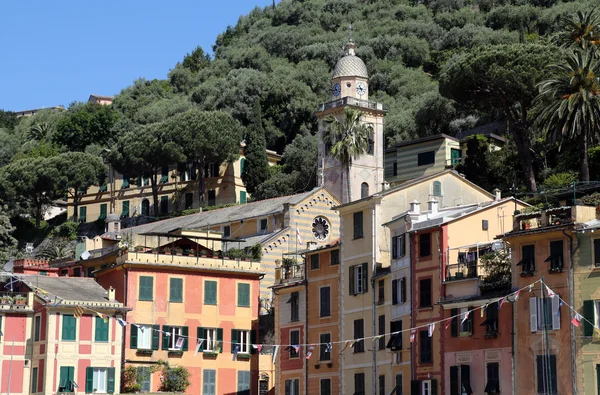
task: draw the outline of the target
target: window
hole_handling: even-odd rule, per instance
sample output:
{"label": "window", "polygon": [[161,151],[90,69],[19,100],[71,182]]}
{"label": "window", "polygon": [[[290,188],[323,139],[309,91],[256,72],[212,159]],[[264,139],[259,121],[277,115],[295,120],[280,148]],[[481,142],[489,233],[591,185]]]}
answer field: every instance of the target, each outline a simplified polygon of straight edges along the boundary
{"label": "window", "polygon": [[143,199],[141,205],[141,212],[142,216],[149,216],[150,212],[150,203],[148,199]]}
{"label": "window", "polygon": [[419,153],[418,156],[418,161],[417,166],[422,166],[432,164],[436,163],[435,162],[435,151],[426,151],[428,152]]}
{"label": "window", "polygon": [[428,330],[420,330],[419,333],[419,355],[421,363],[432,363],[432,338],[428,336]]}
{"label": "window", "polygon": [[392,258],[394,259],[401,258],[405,256],[405,235],[403,234],[392,238]]}
{"label": "window", "polygon": [[130,184],[130,181],[129,176],[125,175],[122,175],[122,183],[121,188],[129,188]]}
{"label": "window", "polygon": [[354,378],[354,395],[365,395],[365,374],[363,373],[355,373]]}
{"label": "window", "polygon": [[130,349],[147,350],[158,350],[159,332],[160,328],[158,325],[154,326],[140,324],[136,326],[131,325]]}
{"label": "window", "polygon": [[395,379],[395,385],[394,392],[390,395],[402,395],[403,393],[402,388],[403,388],[402,384],[403,384],[402,374],[396,374]]}
{"label": "window", "polygon": [[238,371],[238,381],[237,394],[246,395],[250,395],[251,383],[251,372],[249,371]]}
{"label": "window", "polygon": [[383,279],[378,281],[378,304],[380,305],[384,303],[385,299],[385,283]]}
{"label": "window", "polygon": [[243,174],[245,167],[246,160],[245,158],[241,158],[240,161],[240,175]]}
{"label": "window", "polygon": [[92,368],[93,376],[92,378],[93,382],[92,384],[93,392],[100,393],[105,393],[107,389],[106,387],[107,381],[107,368]]}
{"label": "window", "polygon": [[172,351],[187,351],[188,347],[188,327],[184,326],[173,326],[163,325],[162,330],[162,334],[163,338],[162,343],[162,349]]}
{"label": "window", "polygon": [[148,367],[144,367],[138,366],[137,369],[137,373],[136,382],[141,385],[141,391],[144,392],[149,392],[151,388],[151,375],[150,370]]}
{"label": "window", "polygon": [[179,303],[183,302],[183,279],[181,278],[170,278],[169,281],[170,284],[169,301]]}
{"label": "window", "polygon": [[205,340],[202,344],[202,351],[209,352],[222,352],[223,330],[222,328],[207,328],[197,327],[197,338]]}
{"label": "window", "polygon": [[550,263],[550,269],[549,267],[550,272],[558,272],[562,271],[564,267],[564,263],[563,258],[564,260],[563,249],[563,241],[561,240],[559,241],[554,241],[550,242],[550,256],[544,261]]}
{"label": "window", "polygon": [[368,284],[367,279],[368,275],[367,268],[367,262],[362,264],[353,266],[350,267],[350,274],[349,278],[350,284],[350,295],[356,295],[368,292]]}
{"label": "window", "polygon": [[354,320],[354,338],[356,342],[355,343],[353,349],[354,349],[354,353],[360,353],[364,352],[364,340],[361,340],[364,338],[364,320],[362,319],[357,319],[359,320]]}
{"label": "window", "polygon": [[162,196],[160,200],[160,213],[163,215],[168,213],[168,206],[169,200],[168,196]]}
{"label": "window", "polygon": [[95,316],[95,341],[98,342],[108,342],[109,334],[109,323],[108,318],[105,322],[105,319],[97,316],[96,318]]}
{"label": "window", "polygon": [[264,219],[261,219],[259,224],[260,228],[260,229],[258,230],[262,232],[267,231],[268,225],[268,220],[266,218],[262,218]]}
{"label": "window", "polygon": [[450,395],[455,395],[472,394],[473,392],[470,383],[470,365],[459,365],[457,366],[450,366]]}
{"label": "window", "polygon": [[442,195],[441,182],[439,181],[434,181],[432,185],[432,192],[433,196],[437,197],[441,197]]}
{"label": "window", "polygon": [[299,293],[297,292],[292,292],[290,298],[287,303],[291,304],[290,311],[290,320],[291,322],[295,322],[299,320]]}
{"label": "window", "polygon": [[185,196],[185,204],[184,208],[187,210],[192,208],[193,206],[193,193],[186,193]]}
{"label": "window", "polygon": [[355,212],[353,215],[353,235],[354,239],[364,238],[363,237],[363,212],[361,211],[359,212]]}
{"label": "window", "polygon": [[365,198],[369,196],[369,186],[368,184],[363,182],[361,185],[361,199]]}
{"label": "window", "polygon": [[424,308],[431,307],[432,305],[431,287],[432,279],[424,279],[419,281],[419,307]]}
{"label": "window", "polygon": [[251,346],[253,338],[253,332],[249,330],[241,330],[231,329],[231,340],[232,338],[231,350],[232,354],[234,351],[236,346],[238,346],[238,352],[244,354],[251,354]]}
{"label": "window", "polygon": [[204,369],[203,372],[203,386],[202,395],[216,395],[216,370]]}
{"label": "window", "polygon": [[153,282],[154,278],[149,276],[140,276],[139,285],[139,301],[153,301]]}
{"label": "window", "polygon": [[58,392],[74,392],[74,366],[61,366],[60,368],[59,379]]}
{"label": "window", "polygon": [[532,274],[535,270],[535,245],[527,245],[522,247],[522,251],[521,260],[516,266],[521,266],[521,274]]}
{"label": "window", "polygon": [[487,363],[486,370],[487,377],[486,386],[484,392],[490,394],[495,394],[500,392],[500,388],[499,363]]}
{"label": "window", "polygon": [[385,315],[380,315],[378,318],[378,335],[382,336],[382,337],[378,339],[378,350],[385,350],[386,346],[386,340],[385,336],[386,330],[386,326]]}
{"label": "window", "polygon": [[589,323],[593,323],[596,327],[600,327],[600,300],[584,300],[583,303],[583,316],[586,320],[583,320],[583,326],[584,336],[593,336],[593,326]]}
{"label": "window", "polygon": [[211,305],[216,305],[217,303],[217,282],[215,281],[205,281],[204,284],[205,287],[204,292],[204,304]]}
{"label": "window", "polygon": [[397,162],[393,162],[393,171],[392,169],[393,176],[397,176],[398,173],[397,168]]}
{"label": "window", "polygon": [[[298,346],[300,343],[300,331],[298,330],[294,330],[290,331],[290,344],[293,345]],[[294,347],[290,347],[289,352],[289,357],[292,358],[296,358],[300,356]]]}
{"label": "window", "polygon": [[559,297],[549,298],[541,298],[533,297],[529,299],[530,319],[530,323],[531,331],[534,332],[545,329],[554,330],[560,330]]}
{"label": "window", "polygon": [[72,315],[67,315],[63,315],[62,332],[62,340],[68,341],[72,341],[76,340],[76,328],[77,322],[76,318]]}
{"label": "window", "polygon": [[41,315],[40,317],[39,315],[35,317],[35,322],[34,341],[36,341],[36,342],[40,340],[41,324]]}
{"label": "window", "polygon": [[403,346],[402,343],[402,319],[397,321],[390,321],[390,339],[386,347],[387,348],[394,352],[401,351]]}
{"label": "window", "polygon": [[472,335],[473,323],[473,312],[471,312],[467,318],[468,319],[463,320],[464,316],[471,309],[469,308],[460,308],[459,312],[460,316],[460,336],[470,336]]}
{"label": "window", "polygon": [[216,204],[216,191],[214,190],[208,190],[207,194],[208,196],[207,202],[208,206],[215,206]]}
{"label": "window", "polygon": [[319,253],[315,253],[310,256],[310,269],[319,269]]}
{"label": "window", "polygon": [[600,267],[600,239],[594,239],[593,243],[594,253],[594,266],[596,267]]}
{"label": "window", "polygon": [[552,393],[554,394],[558,393],[557,382],[556,359],[556,355],[549,355],[549,359],[547,355],[538,355],[536,359],[537,370],[537,390],[538,394],[546,394],[550,393],[550,383],[552,387]]}
{"label": "window", "polygon": [[329,286],[325,287],[321,287],[320,290],[320,317],[328,317],[331,315],[330,302],[330,298],[331,290]]}
{"label": "window", "polygon": [[460,149],[451,148],[451,164],[454,165],[460,164],[461,162],[462,153]]}
{"label": "window", "polygon": [[498,302],[491,303],[486,309],[486,319],[481,325],[486,327],[486,332],[485,337],[496,337],[498,334]]}
{"label": "window", "polygon": [[327,346],[327,344],[331,342],[331,336],[328,332],[324,334],[320,334],[320,351],[319,360],[322,361],[330,361],[331,359],[331,351]]}
{"label": "window", "polygon": [[250,307],[250,284],[246,283],[238,283],[238,306],[241,307]]}
{"label": "window", "polygon": [[107,214],[107,204],[101,204],[100,207],[100,215],[98,219],[100,220],[104,220],[106,218]]}
{"label": "window", "polygon": [[263,379],[259,381],[259,395],[267,395],[269,391],[269,384],[268,380]]}
{"label": "window", "polygon": [[422,257],[427,257],[431,256],[431,233],[425,233],[419,235],[419,256]]}
{"label": "window", "polygon": [[37,386],[38,388],[38,368],[36,367],[35,366],[32,370],[32,371],[31,393],[37,393],[38,391]]}
{"label": "window", "polygon": [[381,375],[378,377],[379,391],[379,395],[387,395],[385,391],[385,375]]}
{"label": "window", "polygon": [[128,201],[123,201],[122,204],[122,211],[120,217],[121,218],[125,218],[129,217],[130,213],[129,211],[130,207],[130,202]]}
{"label": "window", "polygon": [[320,395],[331,395],[331,379],[321,379],[320,382]]}
{"label": "window", "polygon": [[225,238],[229,238],[231,235],[231,226],[227,225],[223,227],[223,237]]}
{"label": "window", "polygon": [[161,172],[161,177],[159,181],[159,183],[167,183],[168,181],[169,171],[169,167],[167,166],[163,166]]}
{"label": "window", "polygon": [[79,222],[86,222],[87,212],[87,207],[83,206],[82,205],[79,209],[79,219],[78,217]]}
{"label": "window", "polygon": [[392,304],[395,305],[406,302],[406,276],[400,279],[392,280]]}
{"label": "window", "polygon": [[285,380],[285,395],[298,395],[300,394],[299,387],[299,379],[293,379],[289,380]]}
{"label": "window", "polygon": [[330,265],[332,266],[337,265],[340,263],[339,254],[339,250],[332,250],[330,253]]}
{"label": "window", "polygon": [[489,228],[489,221],[487,220],[482,220],[482,230],[486,230],[486,232]]}
{"label": "window", "polygon": [[240,204],[246,204],[247,200],[247,195],[246,191],[240,191]]}

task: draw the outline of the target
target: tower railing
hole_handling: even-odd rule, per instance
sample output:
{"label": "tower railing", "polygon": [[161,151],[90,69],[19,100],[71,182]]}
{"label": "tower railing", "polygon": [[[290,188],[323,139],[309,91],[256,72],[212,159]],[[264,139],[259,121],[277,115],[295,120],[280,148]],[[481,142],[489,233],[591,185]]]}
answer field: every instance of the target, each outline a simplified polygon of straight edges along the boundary
{"label": "tower railing", "polygon": [[349,105],[364,108],[375,110],[383,111],[387,111],[387,108],[382,103],[365,100],[358,99],[353,97],[348,96],[337,100],[334,100],[329,102],[321,103],[318,107],[317,111],[324,111],[333,108]]}

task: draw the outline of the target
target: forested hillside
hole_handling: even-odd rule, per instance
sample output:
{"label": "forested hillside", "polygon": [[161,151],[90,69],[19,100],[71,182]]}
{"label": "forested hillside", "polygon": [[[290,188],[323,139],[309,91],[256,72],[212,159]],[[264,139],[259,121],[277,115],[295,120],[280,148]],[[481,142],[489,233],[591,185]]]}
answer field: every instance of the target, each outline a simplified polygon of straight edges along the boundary
{"label": "forested hillside", "polygon": [[[579,177],[581,150],[553,133],[557,122],[537,122],[553,98],[537,98],[540,82],[552,76],[548,64],[562,61],[564,50],[574,38],[567,21],[579,11],[590,11],[596,1],[512,0],[435,0],[419,2],[404,0],[285,0],[263,9],[255,9],[217,37],[211,57],[200,48],[192,49],[168,74],[167,80],[136,80],[117,95],[112,106],[74,103],[64,112],[43,111],[30,118],[17,119],[9,113],[0,112],[0,163],[3,167],[0,193],[10,215],[27,211],[35,215],[50,200],[64,195],[65,188],[82,189],[97,182],[105,171],[97,157],[105,147],[111,150],[108,158],[114,167],[150,175],[166,163],[183,162],[205,163],[235,157],[239,139],[246,138],[249,165],[244,178],[255,198],[263,198],[310,189],[315,186],[316,152],[316,104],[329,100],[331,71],[350,36],[357,43],[357,54],[366,62],[370,74],[370,98],[384,103],[388,109],[384,128],[387,144],[439,133],[449,134],[498,121],[506,125],[507,149],[492,155],[486,152],[483,139],[470,144],[472,156],[460,170],[485,188],[536,190],[560,187]],[[263,153],[265,147],[284,154],[283,165],[268,169]],[[64,160],[76,160],[85,170],[66,177],[58,170]],[[591,144],[588,148],[590,163],[600,163],[600,156]],[[590,179],[600,178],[600,166],[591,166]],[[588,43],[598,46],[597,25]],[[68,157],[70,151],[82,152],[89,156]],[[26,184],[14,174],[28,174]],[[593,72],[598,65],[588,65]]]}

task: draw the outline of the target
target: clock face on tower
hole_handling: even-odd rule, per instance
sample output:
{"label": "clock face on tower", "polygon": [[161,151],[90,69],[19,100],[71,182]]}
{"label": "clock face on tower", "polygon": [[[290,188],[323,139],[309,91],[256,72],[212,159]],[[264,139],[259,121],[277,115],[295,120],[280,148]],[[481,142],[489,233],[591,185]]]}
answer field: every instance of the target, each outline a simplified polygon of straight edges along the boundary
{"label": "clock face on tower", "polygon": [[332,93],[334,97],[336,97],[340,96],[341,92],[341,87],[339,83],[337,83],[333,85],[332,89]]}
{"label": "clock face on tower", "polygon": [[361,96],[365,95],[367,93],[367,89],[366,85],[362,82],[358,82],[356,85],[356,92]]}

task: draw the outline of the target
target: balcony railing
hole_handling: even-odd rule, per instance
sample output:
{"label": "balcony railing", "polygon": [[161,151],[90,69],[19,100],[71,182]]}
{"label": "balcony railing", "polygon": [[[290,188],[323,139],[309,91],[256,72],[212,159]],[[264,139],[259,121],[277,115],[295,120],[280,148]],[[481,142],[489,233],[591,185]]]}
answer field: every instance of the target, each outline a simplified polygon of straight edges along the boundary
{"label": "balcony railing", "polygon": [[351,97],[344,97],[344,98],[324,103],[321,103],[318,107],[317,111],[324,111],[328,109],[349,105],[364,108],[375,110],[383,111],[387,110],[382,103],[358,99]]}
{"label": "balcony railing", "polygon": [[542,210],[538,211],[519,214],[515,216],[514,230],[528,230],[551,226],[556,226],[570,224],[574,223],[575,207],[564,206],[566,207],[562,207],[554,208],[543,211]]}
{"label": "balcony railing", "polygon": [[304,280],[305,275],[304,272],[304,264],[295,264],[297,265],[285,266],[280,266],[275,269],[276,283],[279,284],[284,284],[296,282]]}
{"label": "balcony railing", "polygon": [[478,265],[476,260],[475,262],[470,262],[454,264],[447,265],[446,276],[445,281],[453,281],[466,279],[473,278],[478,278],[486,274],[485,266],[481,265]]}
{"label": "balcony railing", "polygon": [[196,255],[191,253],[187,255],[180,253],[174,253],[176,254],[154,251],[130,251],[118,258],[118,262],[142,263],[180,266],[189,267],[204,268],[208,270],[243,271],[249,271],[260,272],[260,260],[245,258],[233,258],[217,255],[212,256],[204,255]]}
{"label": "balcony railing", "polygon": [[33,293],[29,292],[16,292],[2,291],[0,294],[0,310],[10,310],[29,309],[33,308]]}

